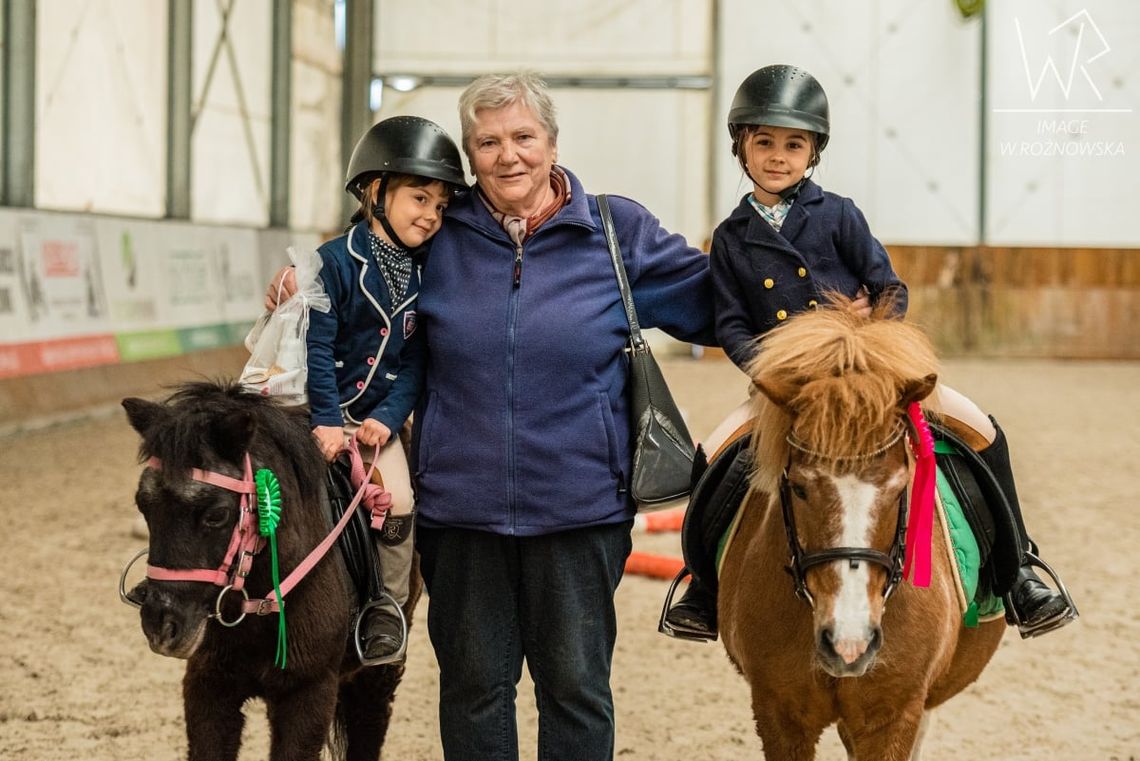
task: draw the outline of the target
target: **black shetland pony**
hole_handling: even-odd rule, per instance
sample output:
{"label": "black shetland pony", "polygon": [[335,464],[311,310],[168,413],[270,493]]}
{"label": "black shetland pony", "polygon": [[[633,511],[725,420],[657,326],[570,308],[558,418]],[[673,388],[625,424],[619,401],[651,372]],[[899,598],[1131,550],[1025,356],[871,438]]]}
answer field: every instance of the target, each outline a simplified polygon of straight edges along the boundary
{"label": "black shetland pony", "polygon": [[[324,745],[351,761],[376,761],[388,729],[394,692],[403,674],[403,665],[360,668],[350,634],[358,605],[344,558],[335,546],[286,597],[287,645],[285,669],[275,666],[278,631],[278,614],[242,616],[243,595],[219,582],[149,579],[130,594],[140,603],[142,628],[154,653],[188,660],[182,688],[190,761],[223,761],[237,759],[244,720],[242,705],[251,698],[264,698],[271,726],[271,761],[317,760]],[[122,401],[131,424],[141,434],[140,457],[147,465],[140,478],[135,502],[147,521],[150,536],[148,562],[152,569],[214,569],[223,564],[244,504],[253,504],[230,488],[200,479],[203,472],[220,476],[223,483],[241,484],[251,470],[272,469],[280,484],[282,510],[276,538],[282,579],[327,535],[333,525],[327,511],[326,466],[312,439],[306,411],[281,407],[234,384],[185,383],[163,404],[131,398]],[[253,597],[271,596],[273,586],[269,548],[251,557],[244,592]],[[404,610],[409,622],[422,585],[417,572]]]}

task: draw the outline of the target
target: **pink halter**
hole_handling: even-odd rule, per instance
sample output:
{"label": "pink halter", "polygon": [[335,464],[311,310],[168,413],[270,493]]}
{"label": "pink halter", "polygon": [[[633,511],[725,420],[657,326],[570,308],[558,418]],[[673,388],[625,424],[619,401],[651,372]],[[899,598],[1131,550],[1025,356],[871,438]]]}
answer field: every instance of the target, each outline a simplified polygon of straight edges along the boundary
{"label": "pink halter", "polygon": [[[240,494],[239,515],[221,564],[215,569],[170,569],[147,564],[147,577],[157,581],[194,581],[211,583],[220,586],[228,586],[237,591],[242,590],[254,556],[258,553],[264,544],[257,530],[256,505],[251,504],[251,496],[256,493],[248,452],[244,458],[244,478],[240,480],[218,473],[195,468],[190,471],[193,480],[213,485]],[[156,457],[151,457],[146,464],[156,470],[162,470],[162,461]],[[234,559],[240,557],[239,562],[234,567]]]}
{"label": "pink halter", "polygon": [[[223,625],[231,627],[241,622],[247,614],[266,615],[280,610],[281,602],[271,589],[268,597],[251,599],[244,587],[253,559],[266,545],[257,528],[257,506],[252,497],[256,492],[249,455],[244,455],[244,476],[241,480],[222,474],[195,468],[190,471],[193,480],[213,485],[240,494],[239,515],[222,562],[216,569],[171,569],[147,564],[147,577],[156,581],[190,581],[210,583],[223,588],[216,599],[214,617]],[[391,505],[391,495],[369,482],[375,467],[375,457],[366,472],[355,438],[348,447],[352,464],[352,480],[358,489],[340,520],[332,530],[280,584],[282,600],[326,554],[347,525],[361,500],[366,498],[372,513],[372,528],[380,528]],[[224,597],[230,591],[239,592],[243,598],[241,615],[232,622],[222,619],[221,607]],[[160,458],[151,457],[146,464],[156,470],[162,470]],[[358,476],[363,482],[356,484]]]}

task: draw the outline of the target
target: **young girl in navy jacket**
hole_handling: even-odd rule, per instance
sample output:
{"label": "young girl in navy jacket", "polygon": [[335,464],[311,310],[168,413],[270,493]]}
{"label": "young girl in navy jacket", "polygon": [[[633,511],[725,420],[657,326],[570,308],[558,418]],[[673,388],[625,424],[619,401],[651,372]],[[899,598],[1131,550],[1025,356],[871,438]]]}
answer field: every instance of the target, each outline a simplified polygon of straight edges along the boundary
{"label": "young girl in navy jacket", "polygon": [[[353,434],[362,446],[377,447],[376,466],[393,501],[377,542],[385,591],[400,606],[407,600],[413,545],[413,498],[407,461],[398,434],[419,398],[423,372],[423,331],[417,331],[416,305],[420,284],[420,263],[416,255],[440,228],[443,213],[453,192],[465,185],[458,147],[441,127],[425,119],[400,115],[377,123],[357,142],[348,167],[346,190],[361,202],[349,231],[318,249],[322,264],[319,274],[332,306],[328,313],[312,310],[307,334],[309,399],[314,436],[327,460],[334,460]],[[406,629],[392,604],[368,607],[361,629],[361,648],[366,665],[389,663],[403,656]]]}
{"label": "young girl in navy jacket", "polygon": [[[881,299],[891,299],[900,317],[907,309],[907,289],[893,269],[885,249],[872,235],[864,217],[851,200],[824,191],[809,178],[807,172],[818,164],[829,137],[829,107],[824,90],[810,73],[792,66],[771,65],[754,72],[738,88],[727,119],[734,153],[754,188],[713,234],[710,263],[715,295],[717,339],[733,361],[743,369],[758,351],[757,338],[798,312],[814,308],[826,292],[836,291],[854,300],[851,308],[867,315]],[[928,404],[953,421],[993,472],[1011,506],[1024,547],[1036,549],[1026,535],[1010,465],[1006,441],[1001,429],[970,400],[940,383]],[[1024,636],[1048,631],[1070,621],[1076,614],[1064,597],[1042,583],[1020,556],[1012,564],[1019,569],[1005,597]],[[695,582],[666,615],[666,633],[694,639],[716,639],[716,595]],[[719,430],[733,430],[748,417],[745,404]],[[994,552],[1017,550],[998,546]]]}

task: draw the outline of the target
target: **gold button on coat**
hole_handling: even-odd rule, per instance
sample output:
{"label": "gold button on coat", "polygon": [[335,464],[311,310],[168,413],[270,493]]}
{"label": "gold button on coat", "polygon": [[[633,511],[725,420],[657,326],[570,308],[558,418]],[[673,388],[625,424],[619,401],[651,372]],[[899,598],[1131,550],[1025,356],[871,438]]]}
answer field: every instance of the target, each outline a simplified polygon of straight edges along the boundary
{"label": "gold button on coat", "polygon": [[763,283],[766,289],[770,289],[774,287],[774,280],[770,278],[766,278]]}
{"label": "gold button on coat", "polygon": [[776,314],[777,319],[781,321],[785,320],[787,317],[787,311],[780,309]]}
{"label": "gold button on coat", "polygon": [[808,302],[808,307],[813,308],[817,307],[817,301],[813,299]]}
{"label": "gold button on coat", "polygon": [[798,270],[798,274],[800,278],[806,277],[807,271],[805,268],[801,267]]}

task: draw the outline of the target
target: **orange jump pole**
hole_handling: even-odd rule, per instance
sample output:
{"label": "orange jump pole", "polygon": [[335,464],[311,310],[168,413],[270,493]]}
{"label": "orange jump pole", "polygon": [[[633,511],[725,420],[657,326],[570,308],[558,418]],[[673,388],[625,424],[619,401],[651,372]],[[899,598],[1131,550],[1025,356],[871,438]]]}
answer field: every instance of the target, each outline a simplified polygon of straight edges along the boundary
{"label": "orange jump pole", "polygon": [[684,566],[684,561],[679,558],[634,551],[630,554],[626,562],[625,569],[626,573],[641,575],[668,580],[672,580],[681,570]]}
{"label": "orange jump pole", "polygon": [[633,529],[647,533],[678,532],[682,530],[685,514],[685,507],[676,509],[649,513],[643,513],[636,515]]}

